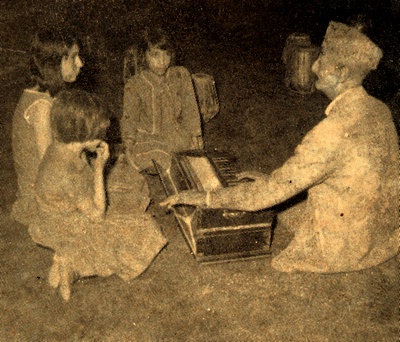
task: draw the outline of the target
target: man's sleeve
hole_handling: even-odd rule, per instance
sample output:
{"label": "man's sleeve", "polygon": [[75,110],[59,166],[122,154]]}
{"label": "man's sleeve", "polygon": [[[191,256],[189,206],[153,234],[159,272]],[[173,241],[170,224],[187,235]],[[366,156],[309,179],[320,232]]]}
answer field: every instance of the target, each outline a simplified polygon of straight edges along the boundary
{"label": "man's sleeve", "polygon": [[287,160],[283,166],[275,170],[271,175],[254,182],[240,184],[239,186],[221,189],[211,193],[210,206],[216,208],[226,208],[251,211],[259,210],[271,207],[282,202],[307,189],[325,180],[334,171],[337,166],[338,160],[338,151],[340,147],[340,131],[333,126],[322,122],[306,135],[301,144],[297,147],[293,156]]}

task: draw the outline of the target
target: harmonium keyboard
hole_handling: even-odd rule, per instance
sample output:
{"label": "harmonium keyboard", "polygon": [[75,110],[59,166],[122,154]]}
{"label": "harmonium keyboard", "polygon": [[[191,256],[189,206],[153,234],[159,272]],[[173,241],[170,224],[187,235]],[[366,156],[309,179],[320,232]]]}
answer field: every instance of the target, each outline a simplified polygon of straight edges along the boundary
{"label": "harmonium keyboard", "polygon": [[[186,205],[176,205],[173,210],[182,232],[195,258],[200,262],[217,262],[239,260],[264,256],[271,253],[272,232],[275,220],[275,213],[271,210],[264,210],[255,212],[221,209],[202,208]],[[173,195],[185,190],[209,191],[224,187],[235,186],[242,181],[237,178],[238,170],[236,166],[236,159],[228,153],[216,151],[208,152],[201,150],[178,152],[173,154],[170,171],[164,170],[154,161],[156,167],[167,195]]]}

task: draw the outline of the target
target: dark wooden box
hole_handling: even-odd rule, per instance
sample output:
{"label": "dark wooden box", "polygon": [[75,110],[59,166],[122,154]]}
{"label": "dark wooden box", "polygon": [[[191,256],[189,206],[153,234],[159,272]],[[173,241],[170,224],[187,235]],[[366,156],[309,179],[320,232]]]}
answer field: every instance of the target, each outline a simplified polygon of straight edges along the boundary
{"label": "dark wooden box", "polygon": [[[204,209],[192,206],[181,205],[174,208],[174,213],[187,242],[195,258],[200,262],[217,262],[237,260],[264,256],[270,254],[271,250],[272,232],[276,214],[270,210],[251,212],[222,209]],[[188,157],[202,158],[207,160],[214,170],[222,186],[235,186],[238,182],[236,177],[235,158],[225,153],[219,152],[207,153],[203,151],[188,151],[174,154],[170,173],[163,170],[156,164],[163,186],[167,195],[172,195],[184,190],[195,189],[200,191],[204,190],[204,185],[191,165]]]}

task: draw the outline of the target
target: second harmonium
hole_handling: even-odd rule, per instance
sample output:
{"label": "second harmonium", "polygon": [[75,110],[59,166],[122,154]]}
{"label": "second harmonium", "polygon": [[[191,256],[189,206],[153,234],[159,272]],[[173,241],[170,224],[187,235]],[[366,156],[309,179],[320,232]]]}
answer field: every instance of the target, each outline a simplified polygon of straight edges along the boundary
{"label": "second harmonium", "polygon": [[[223,209],[202,208],[185,205],[174,206],[174,213],[185,238],[195,258],[200,262],[217,262],[237,260],[264,256],[271,253],[272,231],[275,219],[275,213],[270,210],[257,211],[253,212]],[[236,159],[231,155],[224,152],[207,152],[200,150],[188,151],[173,154],[171,167],[168,172],[155,163],[165,191],[168,196],[187,190],[210,191],[223,187],[236,186],[240,181],[237,177]]]}

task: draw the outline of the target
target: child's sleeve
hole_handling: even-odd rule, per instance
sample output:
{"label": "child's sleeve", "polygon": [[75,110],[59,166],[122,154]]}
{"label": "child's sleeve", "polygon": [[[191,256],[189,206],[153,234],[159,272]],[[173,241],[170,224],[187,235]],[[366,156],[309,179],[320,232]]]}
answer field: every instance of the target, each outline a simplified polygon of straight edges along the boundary
{"label": "child's sleeve", "polygon": [[96,221],[99,217],[98,213],[98,209],[95,204],[94,198],[95,194],[94,183],[94,175],[90,167],[86,166],[80,173],[76,173],[72,175],[66,175],[66,181],[59,192],[64,194],[64,200],[69,207],[77,209],[84,215]]}
{"label": "child's sleeve", "polygon": [[136,142],[137,129],[140,121],[140,116],[143,111],[143,105],[139,96],[131,80],[130,82],[129,80],[124,90],[123,107],[123,114],[120,121],[121,137],[125,146],[129,141],[133,144]]}
{"label": "child's sleeve", "polygon": [[41,159],[52,141],[52,133],[50,121],[50,110],[52,105],[50,101],[42,99],[35,102],[29,107],[25,113],[24,117],[29,123],[32,126],[35,133],[36,144],[40,158]]}
{"label": "child's sleeve", "polygon": [[201,119],[200,114],[192,81],[191,76],[188,70],[183,67],[179,67],[178,71],[181,81],[182,107],[183,116],[182,121],[182,125],[185,131],[189,132],[193,137],[201,136],[202,132],[201,125]]}

